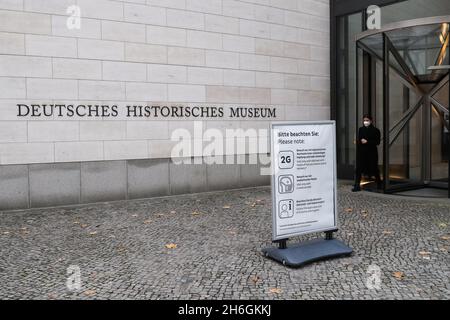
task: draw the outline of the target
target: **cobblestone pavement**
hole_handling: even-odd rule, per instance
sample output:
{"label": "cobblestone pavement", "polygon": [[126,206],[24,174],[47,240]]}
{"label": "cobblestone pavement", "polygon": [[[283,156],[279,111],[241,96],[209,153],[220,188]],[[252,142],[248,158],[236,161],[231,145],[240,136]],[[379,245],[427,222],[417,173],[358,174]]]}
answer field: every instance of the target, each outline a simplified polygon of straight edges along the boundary
{"label": "cobblestone pavement", "polygon": [[[271,244],[271,200],[269,188],[261,188],[133,201],[127,201],[68,208],[57,208],[0,213],[0,298],[65,299],[341,299],[450,299],[450,201],[437,202],[421,201],[349,192],[349,186],[339,186],[339,206],[341,229],[336,236],[351,246],[355,251],[350,257],[318,262],[300,269],[290,269],[263,257],[260,249]],[[81,273],[81,290],[69,291],[67,287],[68,266],[79,266]],[[379,270],[381,283],[378,288],[374,278]],[[165,248],[169,244],[176,244],[176,248]]]}

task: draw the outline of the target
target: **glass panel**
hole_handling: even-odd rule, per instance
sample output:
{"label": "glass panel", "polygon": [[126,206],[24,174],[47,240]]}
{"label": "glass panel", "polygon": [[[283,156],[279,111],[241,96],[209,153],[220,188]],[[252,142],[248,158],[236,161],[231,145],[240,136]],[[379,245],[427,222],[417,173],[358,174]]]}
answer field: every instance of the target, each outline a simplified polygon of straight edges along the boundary
{"label": "glass panel", "polygon": [[443,106],[448,110],[449,104],[449,84],[447,80],[446,84],[441,87],[433,96],[434,100],[435,99]]}
{"label": "glass panel", "polygon": [[383,37],[381,33],[378,33],[361,39],[361,43],[371,50],[379,59],[382,59],[383,55]]}
{"label": "glass panel", "polygon": [[422,114],[419,109],[405,126],[389,149],[389,182],[392,187],[403,183],[420,183],[422,180],[422,133]]}
{"label": "glass panel", "polygon": [[386,33],[392,44],[409,68],[411,72],[417,76],[420,76],[422,81],[428,79],[431,74],[438,76],[440,71],[430,69],[432,66],[448,64],[448,43],[447,39],[448,33],[448,24],[434,24],[432,25],[424,25],[393,30]]}
{"label": "glass panel", "polygon": [[432,113],[431,136],[431,178],[433,181],[446,182],[448,183],[448,161],[449,139],[448,133],[449,117],[449,84],[448,82],[440,88],[432,97],[441,105],[439,106],[434,104]]}
{"label": "glass panel", "polygon": [[[393,138],[393,133],[397,132],[397,130],[393,131],[394,125],[398,126],[394,128],[399,128],[398,123],[405,110],[404,91],[404,87],[398,74],[391,68],[389,74],[389,116],[390,142]],[[407,178],[405,147],[407,147],[407,142],[405,134],[400,134],[389,150],[389,179],[391,184],[395,184],[399,182],[404,182]],[[393,55],[389,53],[389,61],[391,65],[396,61]]]}
{"label": "glass panel", "polygon": [[416,91],[410,90],[409,91],[409,95],[410,107],[412,107],[416,105],[418,101],[419,97],[415,92]]}
{"label": "glass panel", "polygon": [[363,50],[359,49],[357,50],[358,58],[358,64],[357,69],[358,77],[357,88],[358,102],[355,106],[356,111],[353,122],[350,126],[350,128],[352,135],[353,145],[354,147],[349,154],[351,158],[356,160],[356,133],[358,129],[357,127],[361,126],[361,119],[364,113],[363,100],[364,102],[364,94],[368,94],[364,90],[364,83],[365,79],[364,68],[364,54]]}
{"label": "glass panel", "polygon": [[[411,74],[417,78],[415,82],[425,83],[440,81],[448,73],[448,69],[442,67],[449,64],[450,58],[449,48],[450,38],[450,27],[448,23],[440,23],[431,25],[422,25],[411,27],[392,30],[385,33],[392,45],[393,51],[399,59],[391,59],[391,67],[395,69],[401,75],[405,76]],[[381,59],[383,51],[383,40],[381,32],[366,37],[360,40],[361,44],[365,45],[366,49],[373,53]],[[406,77],[411,82],[411,77]]]}
{"label": "glass panel", "polygon": [[[422,133],[423,124],[421,108],[424,106],[420,106],[416,113],[409,122],[406,128],[409,141],[409,179],[415,181],[423,181],[422,172],[422,155],[423,151],[422,144]],[[409,96],[410,108],[414,107],[417,104],[419,97],[413,90],[409,90]]]}
{"label": "glass panel", "polygon": [[[420,186],[425,181],[433,180],[435,186],[441,186],[437,181],[448,183],[448,158],[449,138],[448,133],[449,83],[445,84],[431,99],[429,95],[431,90],[448,75],[450,62],[450,24],[446,23],[418,26],[387,31],[386,35],[395,49],[390,55],[389,86],[389,107],[388,111],[390,140],[387,176],[388,189],[395,186],[401,187]],[[388,6],[382,7],[382,27],[387,23],[426,17],[450,15],[450,0],[410,0]],[[371,75],[360,78],[370,82],[359,89],[361,94],[366,94],[367,87],[370,87],[370,110],[375,119],[377,127],[382,131],[383,125],[383,65],[381,60],[374,58],[371,68],[363,68]],[[379,58],[383,57],[383,47],[382,34],[378,33],[359,40],[363,46],[368,48],[368,52]],[[382,164],[382,146],[379,147],[379,163]],[[417,106],[417,102],[422,98],[423,104]],[[430,100],[436,108],[431,109]],[[415,81],[412,88],[410,81]],[[383,139],[381,143],[389,143]],[[423,96],[418,91],[423,92]]]}
{"label": "glass panel", "polygon": [[[407,78],[407,74],[401,66],[399,62],[395,58],[391,53],[390,55],[390,61],[391,71],[393,71],[399,76],[404,76],[402,77]],[[401,81],[401,79],[399,77],[397,81]]]}
{"label": "glass panel", "polygon": [[405,153],[405,148],[407,148],[408,144],[404,134],[401,134],[390,147],[389,154],[389,181],[391,185],[395,185],[399,183],[403,183],[407,182],[408,176],[407,167],[406,169],[407,163],[407,158],[406,160],[407,153]]}
{"label": "glass panel", "polygon": [[[408,146],[407,155],[409,163],[408,164],[408,174],[407,176],[410,181],[416,182],[420,182],[423,180],[422,173],[422,162],[423,146],[422,142],[423,126],[422,113],[421,111],[422,105],[412,118],[405,129],[405,133],[407,137],[409,145]],[[416,100],[410,100],[415,102]]]}
{"label": "glass panel", "polygon": [[446,125],[445,127],[444,120],[448,124],[449,114],[442,112],[438,109],[433,107],[432,117],[431,132],[432,141],[431,146],[431,173],[433,181],[448,182],[448,147],[449,149],[448,132]]}
{"label": "glass panel", "polygon": [[376,127],[380,130],[382,139],[379,147],[378,148],[378,152],[379,156],[378,158],[378,162],[380,169],[381,178],[384,179],[383,174],[383,167],[382,169],[383,161],[383,147],[384,141],[383,136],[384,138],[383,123],[383,107],[384,103],[383,98],[383,89],[384,91],[383,84],[384,86],[383,79],[383,64],[381,60],[376,60],[375,65],[376,74],[375,85],[375,113],[373,114]]}
{"label": "glass panel", "polygon": [[[408,183],[419,183],[422,179],[422,156],[423,152],[422,145],[422,116],[421,107],[410,116],[410,120],[405,122],[408,118],[405,117],[417,104],[419,97],[414,91],[405,85],[405,81],[394,68],[390,68],[389,77],[389,126],[390,130],[389,165],[389,175],[388,184],[390,187]],[[389,57],[390,64],[400,66],[394,55],[390,52]]]}
{"label": "glass panel", "polygon": [[355,158],[355,147],[354,143],[356,111],[356,91],[357,87],[356,80],[356,47],[355,36],[362,31],[362,13],[355,14],[338,18],[337,61],[337,102],[336,111],[338,151],[338,164],[342,166],[350,166],[354,164]]}
{"label": "glass panel", "polygon": [[[404,85],[400,76],[396,72],[391,69],[389,74],[390,76],[389,82],[390,86],[389,93],[389,127],[391,130],[397,124],[404,114],[409,107],[409,95],[405,98],[405,90],[408,90]],[[396,61],[392,54],[389,55],[390,63]]]}

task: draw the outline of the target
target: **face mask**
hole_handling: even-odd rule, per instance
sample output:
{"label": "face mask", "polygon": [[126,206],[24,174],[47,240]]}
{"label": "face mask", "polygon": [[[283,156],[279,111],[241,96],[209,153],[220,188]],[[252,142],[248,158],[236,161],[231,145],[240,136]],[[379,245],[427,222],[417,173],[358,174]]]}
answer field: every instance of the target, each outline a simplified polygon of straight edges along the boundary
{"label": "face mask", "polygon": [[367,127],[372,123],[369,121],[364,121],[363,123],[365,127]]}

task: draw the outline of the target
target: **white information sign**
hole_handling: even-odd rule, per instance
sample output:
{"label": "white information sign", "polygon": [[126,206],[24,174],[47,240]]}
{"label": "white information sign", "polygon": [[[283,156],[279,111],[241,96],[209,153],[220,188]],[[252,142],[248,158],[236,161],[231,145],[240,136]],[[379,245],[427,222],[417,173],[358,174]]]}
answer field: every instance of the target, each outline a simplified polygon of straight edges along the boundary
{"label": "white information sign", "polygon": [[335,121],[309,122],[281,123],[272,123],[271,128],[272,181],[273,218],[273,240],[285,239],[294,236],[317,232],[323,232],[337,229],[336,164],[336,148]]}

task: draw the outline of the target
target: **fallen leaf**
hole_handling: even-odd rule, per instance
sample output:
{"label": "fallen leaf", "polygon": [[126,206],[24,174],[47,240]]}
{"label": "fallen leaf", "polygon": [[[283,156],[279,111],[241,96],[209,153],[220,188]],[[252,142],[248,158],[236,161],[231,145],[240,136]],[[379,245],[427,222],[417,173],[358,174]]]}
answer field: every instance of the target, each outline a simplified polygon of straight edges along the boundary
{"label": "fallen leaf", "polygon": [[255,284],[261,280],[258,276],[251,276],[250,279],[254,284],[255,282]]}
{"label": "fallen leaf", "polygon": [[277,294],[281,294],[282,293],[282,289],[276,288],[272,288],[268,291],[271,293]]}
{"label": "fallen leaf", "polygon": [[346,207],[345,212],[349,213],[353,212],[353,209],[351,208],[347,208]]}
{"label": "fallen leaf", "polygon": [[195,211],[191,213],[191,215],[196,216],[200,215],[200,212],[196,211]]}
{"label": "fallen leaf", "polygon": [[88,233],[91,235],[96,235],[97,233],[97,231],[93,231],[93,232]]}
{"label": "fallen leaf", "polygon": [[20,230],[25,231],[27,230],[27,227],[24,227],[20,228]]}
{"label": "fallen leaf", "polygon": [[5,235],[7,235],[11,233],[7,231],[6,231],[2,233]]}
{"label": "fallen leaf", "polygon": [[450,240],[450,236],[441,236],[441,239],[444,240]]}
{"label": "fallen leaf", "polygon": [[442,247],[438,249],[441,250],[439,251],[446,253],[448,253],[449,248],[447,247]]}
{"label": "fallen leaf", "polygon": [[228,205],[226,205],[222,207],[224,208],[222,209],[229,209],[232,207]]}
{"label": "fallen leaf", "polygon": [[256,203],[252,203],[251,206],[251,207],[255,207],[256,205]]}
{"label": "fallen leaf", "polygon": [[382,233],[385,235],[390,235],[394,233],[393,231],[388,230],[384,230]]}
{"label": "fallen leaf", "polygon": [[420,255],[421,255],[423,259],[428,260],[432,259],[430,258],[431,252],[424,251],[420,251],[419,254]]}
{"label": "fallen leaf", "polygon": [[84,290],[84,295],[88,296],[92,296],[96,294],[96,291],[94,290],[86,290],[85,292]]}
{"label": "fallen leaf", "polygon": [[177,244],[171,243],[170,244],[166,244],[165,247],[168,249],[175,249],[177,248]]}
{"label": "fallen leaf", "polygon": [[159,217],[163,217],[165,215],[161,213],[157,213],[159,214],[155,214]]}
{"label": "fallen leaf", "polygon": [[399,271],[398,272],[394,272],[393,275],[397,280],[402,280],[404,277],[404,273]]}
{"label": "fallen leaf", "polygon": [[120,245],[117,247],[117,251],[121,253],[127,251],[127,249],[124,245]]}
{"label": "fallen leaf", "polygon": [[78,221],[74,221],[73,224],[80,224],[80,222]]}
{"label": "fallen leaf", "polygon": [[368,211],[366,210],[361,210],[361,213],[368,213]]}
{"label": "fallen leaf", "polygon": [[137,214],[133,214],[132,217],[138,217],[138,215]]}
{"label": "fallen leaf", "polygon": [[144,224],[149,224],[153,221],[149,220],[146,220],[145,219]]}
{"label": "fallen leaf", "polygon": [[82,229],[83,228],[87,228],[89,226],[86,224],[81,224]]}
{"label": "fallen leaf", "polygon": [[171,214],[175,214],[177,212],[175,211],[170,211]]}
{"label": "fallen leaf", "polygon": [[439,223],[439,225],[438,226],[442,228],[446,228],[447,226],[447,224],[445,223]]}

